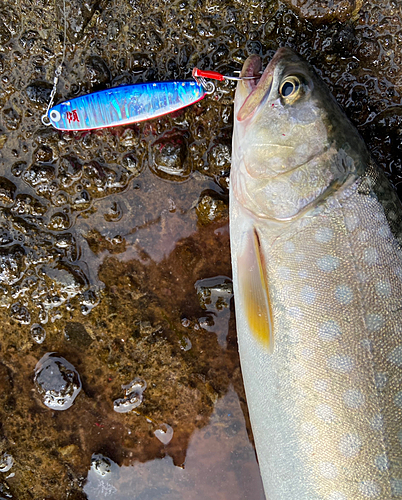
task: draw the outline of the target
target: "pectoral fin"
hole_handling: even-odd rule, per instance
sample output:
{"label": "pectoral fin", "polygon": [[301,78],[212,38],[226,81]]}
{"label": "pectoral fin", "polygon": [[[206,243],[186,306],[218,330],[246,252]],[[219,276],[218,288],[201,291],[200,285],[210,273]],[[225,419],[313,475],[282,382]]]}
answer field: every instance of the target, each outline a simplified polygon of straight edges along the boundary
{"label": "pectoral fin", "polygon": [[273,317],[269,294],[266,272],[266,268],[257,231],[254,229],[247,234],[247,241],[244,252],[238,259],[238,267],[239,287],[242,295],[245,315],[251,331],[255,338],[267,348],[271,353],[273,349]]}

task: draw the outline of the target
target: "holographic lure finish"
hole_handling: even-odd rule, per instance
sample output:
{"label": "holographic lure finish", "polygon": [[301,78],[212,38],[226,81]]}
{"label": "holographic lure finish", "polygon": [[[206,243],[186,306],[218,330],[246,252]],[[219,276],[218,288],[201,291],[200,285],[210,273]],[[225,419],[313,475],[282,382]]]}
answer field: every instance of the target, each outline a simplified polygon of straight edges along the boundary
{"label": "holographic lure finish", "polygon": [[58,104],[50,109],[48,115],[51,125],[57,129],[67,131],[88,130],[125,125],[155,118],[181,109],[197,102],[204,98],[206,94],[202,86],[193,81],[174,81],[142,83],[117,87],[81,96]]}

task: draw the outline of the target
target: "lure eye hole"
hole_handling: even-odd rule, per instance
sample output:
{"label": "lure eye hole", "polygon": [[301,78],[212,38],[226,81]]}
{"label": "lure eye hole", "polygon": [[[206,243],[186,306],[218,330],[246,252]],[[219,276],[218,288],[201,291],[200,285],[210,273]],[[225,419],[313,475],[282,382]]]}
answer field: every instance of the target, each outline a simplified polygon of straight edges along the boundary
{"label": "lure eye hole", "polygon": [[301,86],[300,80],[296,77],[289,77],[284,80],[281,84],[279,91],[282,97],[287,98],[294,96],[297,94]]}
{"label": "lure eye hole", "polygon": [[53,121],[57,122],[59,121],[61,117],[59,112],[56,110],[52,110],[50,113],[50,117]]}

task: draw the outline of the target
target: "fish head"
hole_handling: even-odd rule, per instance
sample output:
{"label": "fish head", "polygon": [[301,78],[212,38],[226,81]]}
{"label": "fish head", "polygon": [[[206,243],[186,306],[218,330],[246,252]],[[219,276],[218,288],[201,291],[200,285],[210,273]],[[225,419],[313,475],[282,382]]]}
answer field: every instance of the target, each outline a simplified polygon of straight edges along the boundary
{"label": "fish head", "polygon": [[[362,156],[367,155],[364,144],[357,131],[348,120],[324,84],[305,61],[290,48],[281,48],[276,53],[259,79],[243,79],[238,84],[235,98],[233,144],[232,178],[235,194],[241,203],[258,216],[277,219],[288,219],[294,217],[314,201],[320,199],[329,188],[343,183],[350,173],[356,171]],[[249,57],[244,64],[241,75],[247,77],[258,75],[262,64],[260,58],[254,55]]]}

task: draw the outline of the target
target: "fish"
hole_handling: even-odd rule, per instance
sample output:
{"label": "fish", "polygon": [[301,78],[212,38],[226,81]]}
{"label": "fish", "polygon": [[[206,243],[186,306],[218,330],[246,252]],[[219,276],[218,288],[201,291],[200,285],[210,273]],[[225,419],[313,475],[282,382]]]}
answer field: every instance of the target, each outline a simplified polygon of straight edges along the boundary
{"label": "fish", "polygon": [[230,234],[234,294],[240,361],[258,460],[267,500],[357,500],[402,498],[402,206],[386,176],[375,163],[363,140],[324,84],[305,60],[289,48],[283,47],[276,52],[260,78],[261,59],[251,55],[243,65],[241,76],[258,75],[258,80],[240,80],[236,87],[230,185]]}
{"label": "fish", "polygon": [[131,124],[155,118],[181,109],[202,100],[206,94],[203,87],[194,80],[150,82],[119,86],[80,96],[53,106],[48,112],[47,116],[50,125],[59,130],[68,131],[90,130]]}

